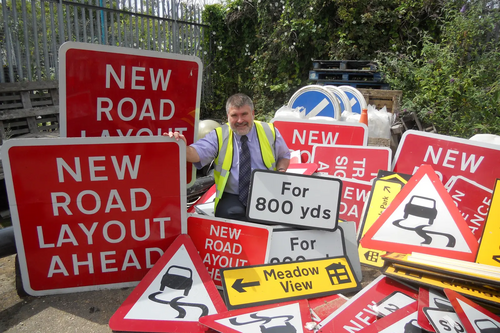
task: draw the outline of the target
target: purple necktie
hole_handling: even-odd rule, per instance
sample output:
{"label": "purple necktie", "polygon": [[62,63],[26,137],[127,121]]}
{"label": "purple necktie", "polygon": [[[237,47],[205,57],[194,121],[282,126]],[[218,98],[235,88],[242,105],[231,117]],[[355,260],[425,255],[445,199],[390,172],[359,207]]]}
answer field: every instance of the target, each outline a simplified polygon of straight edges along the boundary
{"label": "purple necktie", "polygon": [[247,203],[251,172],[251,160],[249,148],[247,143],[248,139],[246,135],[243,135],[240,140],[241,140],[241,147],[239,163],[239,199],[246,207]]}

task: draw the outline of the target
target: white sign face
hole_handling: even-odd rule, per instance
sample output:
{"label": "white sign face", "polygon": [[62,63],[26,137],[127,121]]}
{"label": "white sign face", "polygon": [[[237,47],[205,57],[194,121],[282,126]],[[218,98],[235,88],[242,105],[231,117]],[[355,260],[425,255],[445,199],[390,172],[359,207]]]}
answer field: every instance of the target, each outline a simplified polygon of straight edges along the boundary
{"label": "white sign face", "polygon": [[410,304],[415,302],[416,300],[409,296],[401,292],[396,291],[383,300],[377,304],[377,312],[383,316],[387,316],[400,309]]}
{"label": "white sign face", "polygon": [[263,223],[276,223],[331,230],[335,230],[337,226],[342,188],[342,182],[338,179],[301,175],[259,170],[255,170],[252,174],[252,178],[247,215],[250,220]]}
{"label": "white sign face", "polygon": [[273,229],[269,263],[274,264],[285,262],[341,256],[345,255],[345,249],[343,231],[340,226],[336,231],[331,232],[327,232],[320,230],[302,230],[283,228],[285,229]]}
{"label": "white sign face", "polygon": [[468,304],[457,298],[457,300],[468,319],[477,333],[487,332],[497,332],[500,328],[500,322],[494,319],[482,312]]}
{"label": "white sign face", "polygon": [[[124,319],[152,320],[197,321],[203,311],[207,311],[207,314],[213,314],[217,312],[191,259],[184,245],[182,245],[168,263],[156,277],[150,285],[126,315]],[[185,311],[180,307],[186,307],[190,311]]]}
{"label": "white sign face", "polygon": [[274,332],[285,332],[287,328],[292,332],[304,332],[303,328],[304,324],[301,319],[301,315],[299,303],[295,303],[287,305],[272,308],[256,312],[241,315],[233,317],[216,320],[216,322],[227,327],[239,332],[249,333]]}
{"label": "white sign face", "polygon": [[466,332],[458,316],[455,312],[447,311],[435,308],[424,308],[423,310],[426,316],[436,331],[436,333],[455,332]]}

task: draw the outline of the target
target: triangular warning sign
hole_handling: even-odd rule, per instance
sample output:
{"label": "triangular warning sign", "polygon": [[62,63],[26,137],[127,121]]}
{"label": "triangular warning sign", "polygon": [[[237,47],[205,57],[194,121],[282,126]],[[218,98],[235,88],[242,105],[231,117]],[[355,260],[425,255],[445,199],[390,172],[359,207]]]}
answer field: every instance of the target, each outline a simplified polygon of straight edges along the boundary
{"label": "triangular warning sign", "polygon": [[500,317],[499,317],[456,292],[450,289],[444,289],[446,295],[451,303],[461,322],[464,327],[466,332],[500,332]]}
{"label": "triangular warning sign", "polygon": [[307,322],[311,322],[310,310],[306,300],[301,300],[295,302],[267,305],[236,310],[200,318],[200,323],[218,331],[227,333],[230,332],[236,333],[251,332],[305,332],[304,327]]}
{"label": "triangular warning sign", "polygon": [[154,266],[147,274],[111,318],[109,324],[110,328],[115,331],[168,332],[205,332],[206,328],[198,322],[200,317],[227,311],[222,299],[207,271],[189,235],[180,235],[176,239]]}
{"label": "triangular warning sign", "polygon": [[478,248],[478,243],[450,196],[430,165],[422,165],[389,206],[366,233],[361,242],[363,247],[391,252],[406,253],[418,252],[467,261],[474,261]]}

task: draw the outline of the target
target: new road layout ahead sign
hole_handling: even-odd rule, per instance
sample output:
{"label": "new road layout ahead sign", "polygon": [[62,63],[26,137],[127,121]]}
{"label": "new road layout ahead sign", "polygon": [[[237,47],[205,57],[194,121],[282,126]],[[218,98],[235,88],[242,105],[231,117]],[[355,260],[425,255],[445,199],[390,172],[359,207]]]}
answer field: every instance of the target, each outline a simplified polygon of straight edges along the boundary
{"label": "new road layout ahead sign", "polygon": [[[62,137],[157,136],[169,131],[177,131],[185,135],[188,145],[194,142],[197,132],[200,108],[201,92],[202,64],[199,58],[192,56],[83,43],[66,42],[60,47],[60,124]],[[187,183],[194,182],[195,169],[188,163]]]}
{"label": "new road layout ahead sign", "polygon": [[[186,231],[186,186],[179,180],[185,177],[185,150],[183,142],[164,137],[142,137],[133,139],[116,138],[71,138],[7,140],[2,149],[2,159],[24,288],[30,295],[38,296],[52,294],[114,288],[135,285],[148,271],[179,234]],[[176,175],[171,177],[164,177],[160,175]]]}
{"label": "new road layout ahead sign", "polygon": [[221,272],[226,303],[229,309],[233,309],[315,297],[319,297],[344,292],[356,291],[360,289],[360,284],[355,275],[347,257],[341,256],[322,259],[302,261],[272,265],[262,265],[222,269]]}
{"label": "new road layout ahead sign", "polygon": [[342,182],[338,179],[293,174],[259,170],[253,170],[247,212],[247,217],[254,222],[286,224],[311,228],[333,230],[337,228],[338,219],[342,188]]}

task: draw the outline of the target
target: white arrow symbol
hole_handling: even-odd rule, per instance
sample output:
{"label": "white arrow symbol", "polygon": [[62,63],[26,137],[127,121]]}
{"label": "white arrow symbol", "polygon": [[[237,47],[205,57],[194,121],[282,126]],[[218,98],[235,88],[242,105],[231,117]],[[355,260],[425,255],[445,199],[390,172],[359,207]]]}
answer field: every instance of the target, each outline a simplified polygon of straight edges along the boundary
{"label": "white arrow symbol", "polygon": [[320,103],[305,116],[305,118],[309,118],[317,116],[318,114],[324,110],[324,108],[330,104],[327,98],[324,98]]}

